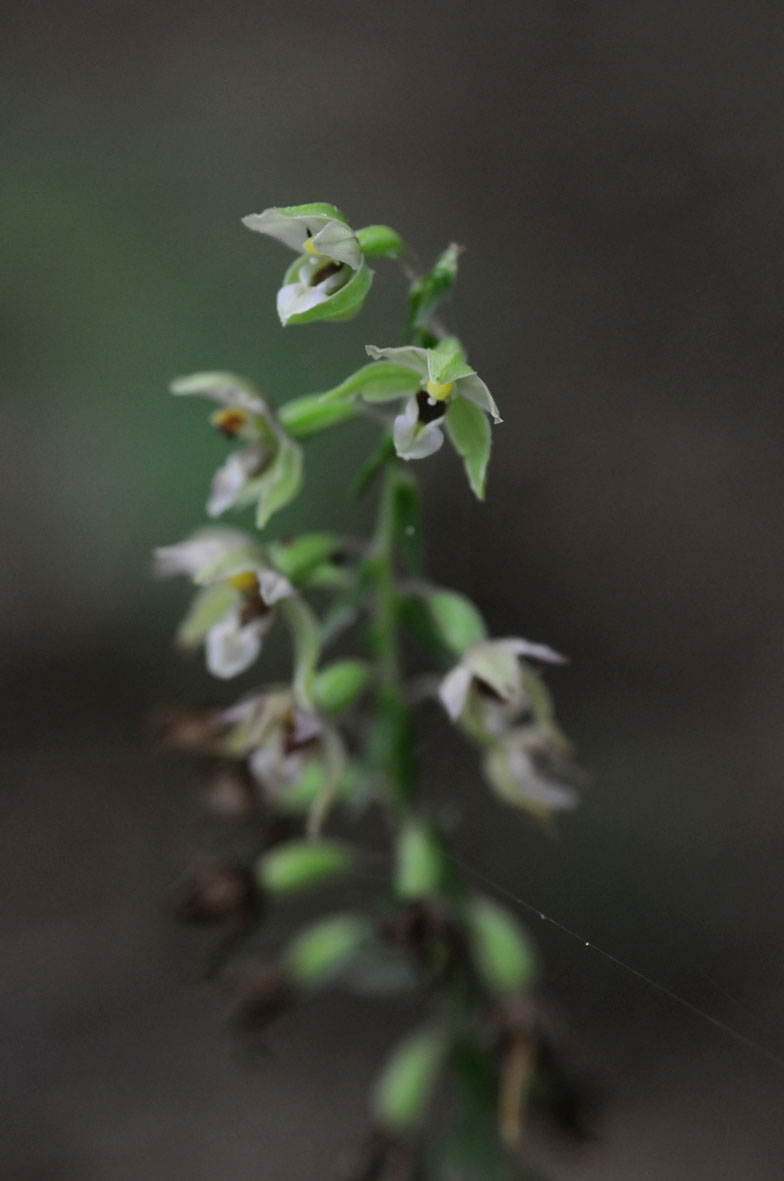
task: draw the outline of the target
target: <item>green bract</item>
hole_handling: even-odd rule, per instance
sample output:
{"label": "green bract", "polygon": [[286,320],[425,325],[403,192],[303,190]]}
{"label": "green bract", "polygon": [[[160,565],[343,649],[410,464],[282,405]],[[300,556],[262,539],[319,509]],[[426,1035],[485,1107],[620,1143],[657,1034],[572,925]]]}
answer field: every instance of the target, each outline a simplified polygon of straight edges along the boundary
{"label": "green bract", "polygon": [[[360,241],[339,209],[325,202],[298,206],[273,208],[243,217],[243,224],[252,230],[276,238],[302,255],[288,269],[277,298],[277,309],[282,325],[310,322],[323,319],[345,320],[359,312],[372,281],[372,273],[366,265]],[[386,251],[391,247],[387,238]]]}
{"label": "green bract", "polygon": [[535,974],[535,960],[529,941],[520,926],[507,910],[488,898],[474,897],[468,907],[468,925],[472,951],[477,970],[485,985],[490,991],[501,995],[518,993],[527,990],[533,982]]}

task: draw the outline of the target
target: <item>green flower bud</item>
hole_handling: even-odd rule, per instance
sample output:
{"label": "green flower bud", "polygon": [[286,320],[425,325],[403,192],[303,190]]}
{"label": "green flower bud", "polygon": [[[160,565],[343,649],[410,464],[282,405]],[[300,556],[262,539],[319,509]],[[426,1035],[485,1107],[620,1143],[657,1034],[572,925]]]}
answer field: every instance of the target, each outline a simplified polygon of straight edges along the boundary
{"label": "green flower bud", "polygon": [[298,840],[281,845],[264,854],[256,863],[257,878],[262,888],[273,894],[285,894],[319,885],[346,874],[354,867],[355,859],[353,852],[346,847],[335,842]]}
{"label": "green flower bud", "polygon": [[388,1061],[376,1086],[373,1102],[374,1114],[381,1124],[392,1131],[409,1132],[418,1128],[425,1118],[432,1093],[449,1045],[445,1032],[441,1029],[429,1027],[414,1033],[401,1043]]}
{"label": "green flower bud", "polygon": [[441,641],[458,656],[462,656],[468,647],[487,638],[487,631],[483,620],[477,608],[467,597],[457,592],[442,590],[427,595],[427,606],[434,625]]}
{"label": "green flower bud", "polygon": [[339,713],[354,703],[367,686],[370,675],[370,669],[366,663],[356,660],[347,659],[333,663],[320,671],[314,679],[311,690],[312,698],[315,706],[327,713]]}
{"label": "green flower bud", "polygon": [[395,890],[400,898],[413,900],[439,894],[449,882],[450,868],[444,849],[443,842],[434,826],[419,820],[410,820],[403,826],[398,840],[395,879]]}
{"label": "green flower bud", "polygon": [[409,298],[409,319],[410,327],[413,332],[418,332],[426,328],[428,321],[434,313],[439,305],[448,294],[457,276],[458,260],[461,248],[453,242],[439,257],[431,271],[416,281],[412,286]]}
{"label": "green flower bud", "polygon": [[405,246],[399,235],[389,227],[381,225],[371,225],[358,230],[356,235],[364,255],[368,258],[380,257],[393,259],[398,258],[405,253]]}
{"label": "green flower bud", "polygon": [[285,955],[285,962],[292,980],[306,987],[317,987],[334,979],[372,938],[373,932],[372,924],[364,917],[353,914],[334,915],[309,926],[290,943]]}
{"label": "green flower bud", "polygon": [[468,906],[467,919],[470,943],[475,965],[480,977],[490,992],[502,995],[525,991],[530,987],[535,976],[536,967],[532,947],[526,935],[508,911],[489,899],[475,896]]}

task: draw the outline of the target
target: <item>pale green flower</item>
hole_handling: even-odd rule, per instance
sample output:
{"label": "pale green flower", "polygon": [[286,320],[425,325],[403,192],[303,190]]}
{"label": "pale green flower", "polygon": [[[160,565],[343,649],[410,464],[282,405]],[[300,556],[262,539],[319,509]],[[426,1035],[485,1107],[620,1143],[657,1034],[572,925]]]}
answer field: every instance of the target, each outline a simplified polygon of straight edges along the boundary
{"label": "pale green flower", "polygon": [[505,638],[496,640],[483,640],[468,647],[459,662],[444,678],[439,689],[439,696],[453,722],[459,719],[480,739],[503,733],[526,709],[533,708],[521,659],[533,659],[550,663],[562,663],[565,658],[547,646],[518,638]]}
{"label": "pale green flower", "polygon": [[178,545],[162,547],[155,551],[155,571],[161,578],[185,574],[200,588],[178,632],[178,641],[185,649],[204,645],[208,671],[222,679],[229,679],[246,670],[258,658],[264,638],[274,623],[276,603],[295,594],[290,582],[265,562],[258,549],[246,535],[233,530],[214,528],[200,531]]}
{"label": "pale green flower", "polygon": [[579,799],[577,792],[562,780],[574,773],[574,769],[564,764],[560,755],[535,727],[523,726],[511,730],[488,748],[484,760],[484,773],[494,792],[505,802],[528,811],[539,819],[547,819],[552,812],[571,809],[577,806]]}
{"label": "pale green flower", "polygon": [[343,215],[335,206],[323,202],[299,206],[270,208],[259,214],[251,214],[241,219],[247,228],[277,239],[301,255],[287,270],[277,297],[277,310],[282,324],[311,322],[319,319],[346,320],[359,311],[372,281],[372,273],[367,266],[360,242]]}
{"label": "pale green flower", "polygon": [[282,428],[263,398],[246,379],[228,373],[208,372],[195,374],[175,380],[170,387],[173,394],[204,396],[216,402],[223,408],[212,414],[212,423],[227,438],[241,440],[245,445],[231,454],[214,476],[206,507],[210,517],[217,517],[230,508],[240,508],[255,502],[258,528],[263,527],[275,511],[285,506],[299,492],[302,482],[302,450]]}

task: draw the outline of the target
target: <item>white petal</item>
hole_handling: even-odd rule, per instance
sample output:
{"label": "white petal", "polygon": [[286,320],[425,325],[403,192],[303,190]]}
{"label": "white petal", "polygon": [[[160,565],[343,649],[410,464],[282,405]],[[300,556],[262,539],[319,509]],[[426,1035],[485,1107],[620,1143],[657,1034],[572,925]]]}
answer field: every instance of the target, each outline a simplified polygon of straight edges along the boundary
{"label": "white petal", "polygon": [[239,531],[217,527],[200,531],[191,538],[176,545],[157,548],[154,552],[154,573],[159,577],[169,577],[184,574],[194,577],[225,554],[248,543],[248,537]]}
{"label": "white petal", "polygon": [[240,492],[250,477],[258,472],[264,461],[265,450],[254,445],[232,453],[213,478],[211,489],[206,508],[209,516],[216,517],[234,505]]}
{"label": "white petal", "polygon": [[232,678],[247,669],[256,659],[261,651],[263,630],[258,626],[259,620],[242,627],[237,613],[233,612],[207,632],[205,643],[206,661],[208,669],[212,674],[222,679]]}
{"label": "white petal", "polygon": [[285,325],[291,316],[307,311],[325,301],[327,294],[319,287],[309,287],[300,282],[293,282],[280,288],[277,295],[277,312],[282,324]]}
{"label": "white petal", "polygon": [[497,645],[502,646],[508,651],[520,657],[525,657],[551,663],[566,663],[569,659],[546,645],[531,642],[521,638],[510,637],[494,641]]}
{"label": "white petal", "polygon": [[475,373],[468,376],[457,379],[455,383],[455,394],[465,398],[472,402],[491,415],[495,423],[502,422],[498,408],[487,386]]}
{"label": "white petal", "polygon": [[419,409],[416,396],[407,401],[404,411],[394,419],[393,436],[396,454],[404,460],[422,459],[436,452],[442,445],[444,440],[440,420],[425,424],[419,424]]}
{"label": "white petal", "polygon": [[261,599],[270,606],[282,599],[290,597],[296,593],[290,581],[273,569],[265,568],[260,568],[256,571]]}
{"label": "white petal", "polygon": [[471,670],[463,664],[459,664],[449,672],[441,683],[438,694],[441,701],[453,722],[458,718],[464,707],[472,679]]}

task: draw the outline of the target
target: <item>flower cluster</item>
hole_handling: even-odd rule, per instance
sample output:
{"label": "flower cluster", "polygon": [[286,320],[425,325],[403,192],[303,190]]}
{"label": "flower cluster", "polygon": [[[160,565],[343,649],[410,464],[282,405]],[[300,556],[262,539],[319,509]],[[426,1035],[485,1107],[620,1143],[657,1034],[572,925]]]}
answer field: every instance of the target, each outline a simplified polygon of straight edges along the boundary
{"label": "flower cluster", "polygon": [[[475,1128],[485,1128],[475,1146],[481,1175],[515,1176],[525,1091],[539,1067],[533,987],[538,959],[527,933],[504,907],[470,889],[451,854],[444,825],[416,782],[416,682],[406,674],[407,634],[439,663],[435,677],[425,677],[457,729],[476,747],[484,776],[494,796],[542,821],[578,802],[570,748],[555,719],[552,700],[535,664],[558,664],[564,659],[547,646],[516,638],[491,639],[478,608],[464,595],[429,584],[421,571],[419,494],[411,463],[439,453],[446,437],[462,461],[472,492],[484,498],[493,425],[502,422],[493,394],[467,361],[461,340],[444,332],[435,314],[455,281],[459,248],[451,244],[426,274],[413,274],[403,242],[391,228],[376,224],[354,231],[336,206],[318,203],[269,209],[246,217],[243,224],[297,252],[278,291],[277,308],[282,325],[345,320],[359,312],[372,284],[371,260],[401,260],[410,279],[408,341],[389,347],[366,346],[366,360],[338,385],[272,405],[253,383],[232,373],[204,372],[175,380],[172,393],[204,397],[216,404],[210,423],[235,446],[212,480],[206,507],[209,518],[253,506],[258,534],[214,524],[154,553],[157,575],[188,577],[195,594],[176,635],[182,649],[204,649],[207,671],[224,682],[266,663],[265,640],[279,623],[291,639],[291,678],[266,681],[229,704],[174,716],[168,731],[173,742],[203,756],[212,778],[211,809],[223,822],[237,822],[243,853],[227,861],[200,855],[178,896],[177,911],[187,922],[214,923],[223,934],[209,969],[230,996],[235,1019],[260,1029],[304,995],[331,983],[390,992],[423,988],[427,995],[452,998],[393,1051],[373,1094],[372,1168],[396,1159],[419,1160],[417,1140],[438,1077],[452,1075]],[[377,525],[369,540],[319,532],[269,537],[269,522],[292,502],[303,486],[304,441],[364,413],[381,427],[382,438],[354,483],[359,495],[380,484]],[[224,963],[247,932],[282,896],[335,883],[362,866],[360,851],[325,834],[332,809],[339,806],[349,817],[367,809],[381,810],[392,833],[392,880],[387,891],[349,911],[324,915],[292,936],[274,963]],[[486,1123],[497,1097],[501,1105],[497,1128]],[[260,826],[252,841],[246,832],[249,822]]]}

